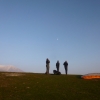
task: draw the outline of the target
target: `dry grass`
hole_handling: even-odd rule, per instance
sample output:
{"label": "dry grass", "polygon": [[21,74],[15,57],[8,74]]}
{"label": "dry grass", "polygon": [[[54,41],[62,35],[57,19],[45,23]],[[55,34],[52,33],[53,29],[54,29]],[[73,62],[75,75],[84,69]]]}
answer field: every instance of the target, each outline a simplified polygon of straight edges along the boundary
{"label": "dry grass", "polygon": [[4,72],[6,73],[2,73],[3,75],[8,76],[21,76],[26,74],[23,73],[18,73],[16,72],[8,73]]}
{"label": "dry grass", "polygon": [[[80,76],[74,75],[50,75],[40,74],[24,73],[0,73],[0,100],[100,100],[100,79],[87,80],[81,79],[80,80]],[[17,77],[15,76],[14,75],[17,75]],[[13,74],[13,78],[12,75]]]}

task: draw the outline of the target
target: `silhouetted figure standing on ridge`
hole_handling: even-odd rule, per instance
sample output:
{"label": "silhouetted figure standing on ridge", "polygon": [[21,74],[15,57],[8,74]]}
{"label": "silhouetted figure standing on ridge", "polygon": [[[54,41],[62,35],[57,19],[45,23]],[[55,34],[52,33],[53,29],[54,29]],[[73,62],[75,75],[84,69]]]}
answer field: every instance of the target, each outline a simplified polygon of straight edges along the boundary
{"label": "silhouetted figure standing on ridge", "polygon": [[66,60],[63,64],[64,66],[66,75],[67,75],[68,69],[68,62]]}
{"label": "silhouetted figure standing on ridge", "polygon": [[61,62],[57,61],[56,66],[58,73],[59,71],[60,63]]}
{"label": "silhouetted figure standing on ridge", "polygon": [[49,74],[49,69],[50,65],[50,61],[47,57],[46,62],[46,74]]}

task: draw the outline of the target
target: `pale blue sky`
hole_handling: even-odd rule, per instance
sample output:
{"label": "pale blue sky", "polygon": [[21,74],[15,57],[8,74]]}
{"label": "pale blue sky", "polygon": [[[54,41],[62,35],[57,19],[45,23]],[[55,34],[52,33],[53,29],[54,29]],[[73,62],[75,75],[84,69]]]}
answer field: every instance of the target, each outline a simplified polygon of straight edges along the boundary
{"label": "pale blue sky", "polygon": [[100,72],[100,0],[0,0],[0,65],[13,65],[18,68],[22,69],[23,71],[30,72],[42,73],[46,70],[45,66],[45,62],[46,58],[49,58],[51,62],[50,65],[50,72],[51,74],[55,68],[56,70],[55,64],[57,60],[59,60],[61,64],[60,69],[61,73],[65,73],[63,65],[63,61],[67,60],[69,64],[68,69],[68,74],[85,74],[95,72]]}

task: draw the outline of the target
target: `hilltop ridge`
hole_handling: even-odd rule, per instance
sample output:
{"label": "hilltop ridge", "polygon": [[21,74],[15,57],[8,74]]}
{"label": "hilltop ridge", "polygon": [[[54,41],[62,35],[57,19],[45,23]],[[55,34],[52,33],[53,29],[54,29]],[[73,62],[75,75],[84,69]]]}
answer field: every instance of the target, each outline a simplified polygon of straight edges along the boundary
{"label": "hilltop ridge", "polygon": [[22,70],[12,65],[0,65],[0,71],[7,72],[24,72]]}

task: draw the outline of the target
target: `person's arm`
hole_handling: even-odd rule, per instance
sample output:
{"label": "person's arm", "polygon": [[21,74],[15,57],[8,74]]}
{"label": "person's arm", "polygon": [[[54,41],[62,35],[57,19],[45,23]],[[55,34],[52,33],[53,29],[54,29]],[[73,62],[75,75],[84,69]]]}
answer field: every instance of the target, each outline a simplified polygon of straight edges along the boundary
{"label": "person's arm", "polygon": [[68,66],[68,62],[66,62],[67,67]]}

